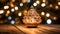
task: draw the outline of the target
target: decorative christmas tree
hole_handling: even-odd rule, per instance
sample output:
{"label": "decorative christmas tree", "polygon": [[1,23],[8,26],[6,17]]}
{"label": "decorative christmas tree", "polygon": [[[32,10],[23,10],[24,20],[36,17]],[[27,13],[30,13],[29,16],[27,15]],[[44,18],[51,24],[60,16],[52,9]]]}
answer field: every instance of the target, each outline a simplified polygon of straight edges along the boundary
{"label": "decorative christmas tree", "polygon": [[25,25],[30,26],[37,26],[40,22],[41,24],[41,18],[32,5],[30,8],[30,10],[29,10],[24,13],[23,22]]}

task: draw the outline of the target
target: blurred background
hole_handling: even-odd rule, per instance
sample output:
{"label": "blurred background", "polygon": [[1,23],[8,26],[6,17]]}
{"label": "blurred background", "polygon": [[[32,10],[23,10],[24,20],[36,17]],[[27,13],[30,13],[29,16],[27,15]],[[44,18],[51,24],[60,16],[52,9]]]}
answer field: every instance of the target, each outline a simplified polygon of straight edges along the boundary
{"label": "blurred background", "polygon": [[24,12],[25,12],[30,9],[29,8],[32,4],[34,7],[37,11],[41,17],[42,21],[41,25],[42,24],[60,24],[60,0],[0,0],[0,24],[23,24],[23,22],[22,21]]}

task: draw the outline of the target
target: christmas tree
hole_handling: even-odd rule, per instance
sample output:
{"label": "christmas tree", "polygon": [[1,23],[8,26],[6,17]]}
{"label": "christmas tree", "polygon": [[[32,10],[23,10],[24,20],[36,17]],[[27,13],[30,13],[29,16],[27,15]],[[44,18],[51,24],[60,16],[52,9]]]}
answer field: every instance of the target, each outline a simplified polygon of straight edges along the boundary
{"label": "christmas tree", "polygon": [[41,24],[41,18],[37,12],[32,5],[29,10],[26,12],[25,13],[23,19],[23,23],[28,26],[37,26],[40,22]]}

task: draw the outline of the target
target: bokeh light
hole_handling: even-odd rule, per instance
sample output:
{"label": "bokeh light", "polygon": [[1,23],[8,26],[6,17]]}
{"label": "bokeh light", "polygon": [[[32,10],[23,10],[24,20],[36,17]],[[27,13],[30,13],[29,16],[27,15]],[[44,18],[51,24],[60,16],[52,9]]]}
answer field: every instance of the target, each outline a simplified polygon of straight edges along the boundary
{"label": "bokeh light", "polygon": [[21,8],[23,5],[23,3],[20,3]]}
{"label": "bokeh light", "polygon": [[32,1],[28,0],[26,1],[29,3]]}
{"label": "bokeh light", "polygon": [[51,19],[47,19],[46,23],[47,21],[47,24],[51,24],[52,22],[52,20]]}
{"label": "bokeh light", "polygon": [[58,7],[60,6],[55,6],[56,9],[60,8]]}
{"label": "bokeh light", "polygon": [[40,1],[37,0],[36,3],[39,4],[40,4]]}
{"label": "bokeh light", "polygon": [[21,16],[23,14],[20,12],[19,11],[18,16]]}
{"label": "bokeh light", "polygon": [[16,5],[15,10],[18,10],[18,7]]}
{"label": "bokeh light", "polygon": [[26,0],[22,0],[23,3],[26,3],[28,1]]}
{"label": "bokeh light", "polygon": [[33,3],[33,6],[37,6],[37,3]]}
{"label": "bokeh light", "polygon": [[4,12],[4,10],[0,10],[0,14],[3,14]]}
{"label": "bokeh light", "polygon": [[8,14],[11,12],[8,10],[7,13]]}
{"label": "bokeh light", "polygon": [[46,17],[50,17],[50,14],[48,13],[47,12]]}
{"label": "bokeh light", "polygon": [[11,0],[11,2],[15,2],[15,0]]}
{"label": "bokeh light", "polygon": [[13,7],[11,10],[11,12],[14,12],[15,11]]}
{"label": "bokeh light", "polygon": [[53,7],[52,3],[51,5],[50,3],[49,7]]}
{"label": "bokeh light", "polygon": [[42,2],[46,2],[46,0],[42,0]]}
{"label": "bokeh light", "polygon": [[11,20],[13,18],[10,16],[8,16],[8,20]]}
{"label": "bokeh light", "polygon": [[15,24],[15,21],[13,20],[11,20],[11,24]]}
{"label": "bokeh light", "polygon": [[41,15],[45,15],[45,12],[41,12]]}
{"label": "bokeh light", "polygon": [[57,17],[53,17],[54,20],[57,20]]}
{"label": "bokeh light", "polygon": [[11,5],[9,6],[14,7],[14,4],[12,3],[9,4]]}
{"label": "bokeh light", "polygon": [[60,5],[60,2],[58,2],[58,5]]}
{"label": "bokeh light", "polygon": [[4,6],[4,9],[9,9],[9,6]]}
{"label": "bokeh light", "polygon": [[46,6],[46,3],[42,3],[41,6],[44,7]]}

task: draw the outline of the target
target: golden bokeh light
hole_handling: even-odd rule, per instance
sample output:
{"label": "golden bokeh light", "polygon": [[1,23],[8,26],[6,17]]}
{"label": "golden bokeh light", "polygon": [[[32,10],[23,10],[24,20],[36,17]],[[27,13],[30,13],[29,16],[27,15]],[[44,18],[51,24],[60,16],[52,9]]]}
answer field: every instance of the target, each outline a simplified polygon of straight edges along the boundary
{"label": "golden bokeh light", "polygon": [[20,12],[19,11],[18,16],[21,16],[23,14]]}
{"label": "golden bokeh light", "polygon": [[51,5],[50,3],[49,7],[53,7],[52,3]]}
{"label": "golden bokeh light", "polygon": [[22,0],[23,3],[26,3],[28,1],[26,0]]}
{"label": "golden bokeh light", "polygon": [[58,5],[60,5],[60,2],[58,2]]}
{"label": "golden bokeh light", "polygon": [[8,10],[7,13],[8,14],[11,12]]}
{"label": "golden bokeh light", "polygon": [[3,14],[4,12],[4,10],[0,10],[0,14]]}
{"label": "golden bokeh light", "polygon": [[18,7],[16,5],[15,10],[18,10]]}
{"label": "golden bokeh light", "polygon": [[9,4],[11,5],[9,6],[14,7],[14,4],[12,3]]}
{"label": "golden bokeh light", "polygon": [[5,14],[5,16],[9,16],[9,14]]}
{"label": "golden bokeh light", "polygon": [[55,6],[55,9],[58,9],[59,7],[60,6]]}
{"label": "golden bokeh light", "polygon": [[39,4],[40,4],[40,1],[37,0],[36,3]]}
{"label": "golden bokeh light", "polygon": [[57,20],[57,17],[53,17],[54,20]]}
{"label": "golden bokeh light", "polygon": [[46,17],[50,17],[50,14],[48,13],[46,13]]}
{"label": "golden bokeh light", "polygon": [[46,3],[42,3],[41,6],[44,7],[46,6]]}
{"label": "golden bokeh light", "polygon": [[8,9],[10,7],[8,6],[4,6],[4,9]]}
{"label": "golden bokeh light", "polygon": [[11,2],[15,2],[15,0],[11,0]]}
{"label": "golden bokeh light", "polygon": [[45,12],[41,12],[41,15],[45,15]]}
{"label": "golden bokeh light", "polygon": [[24,10],[23,14],[26,15],[27,15],[27,10]]}
{"label": "golden bokeh light", "polygon": [[42,0],[42,2],[46,2],[46,0]]}
{"label": "golden bokeh light", "polygon": [[14,12],[15,11],[13,7],[11,10],[11,12]]}

